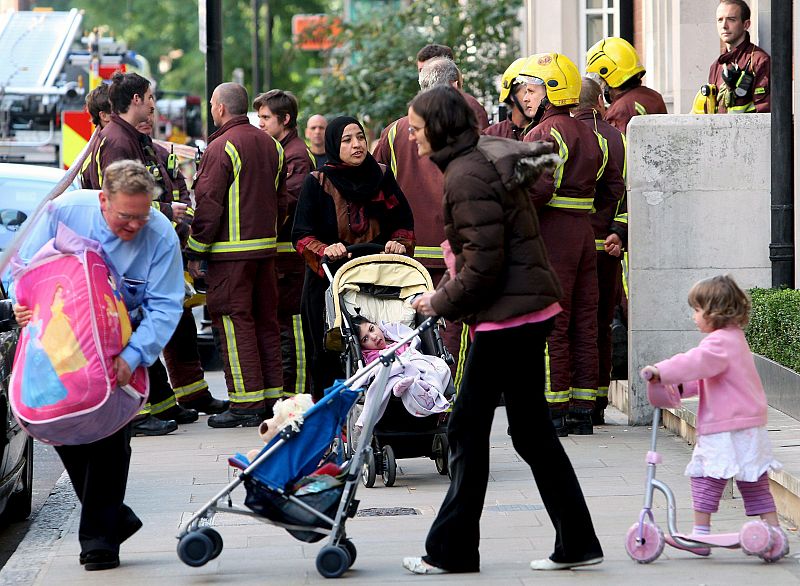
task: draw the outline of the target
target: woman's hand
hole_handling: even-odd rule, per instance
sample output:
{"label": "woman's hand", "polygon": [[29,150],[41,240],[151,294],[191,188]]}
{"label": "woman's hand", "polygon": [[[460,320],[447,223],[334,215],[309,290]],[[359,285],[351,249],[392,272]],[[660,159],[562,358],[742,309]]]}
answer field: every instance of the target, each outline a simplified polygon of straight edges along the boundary
{"label": "woman's hand", "polygon": [[655,366],[649,365],[643,368],[640,373],[642,378],[647,381],[654,383],[660,383],[661,380],[659,370]]}
{"label": "woman's hand", "polygon": [[412,306],[417,312],[426,317],[435,316],[436,314],[431,305],[431,299],[434,293],[425,293],[416,298],[411,304]]}
{"label": "woman's hand", "polygon": [[343,258],[349,258],[350,254],[348,253],[344,244],[340,243],[336,243],[326,247],[323,252],[331,261],[335,261],[339,260]]}
{"label": "woman's hand", "polygon": [[25,306],[18,304],[13,304],[13,310],[15,319],[20,328],[27,326],[31,319],[33,314],[32,310]]}
{"label": "woman's hand", "polygon": [[385,253],[402,254],[406,254],[406,247],[402,244],[396,241],[391,240],[386,243],[384,251]]}

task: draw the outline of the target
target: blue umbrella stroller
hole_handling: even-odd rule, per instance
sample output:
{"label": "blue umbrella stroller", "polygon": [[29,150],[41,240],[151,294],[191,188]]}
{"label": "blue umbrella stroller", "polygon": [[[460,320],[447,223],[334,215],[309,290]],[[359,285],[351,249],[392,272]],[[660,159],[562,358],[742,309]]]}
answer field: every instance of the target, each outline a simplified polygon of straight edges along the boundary
{"label": "blue umbrella stroller", "polygon": [[[328,536],[328,543],[320,549],[316,559],[317,571],[326,578],[340,577],[356,560],[356,547],[346,534],[345,522],[356,515],[359,502],[355,497],[362,467],[372,448],[369,442],[360,442],[349,461],[342,462],[341,434],[351,409],[364,389],[350,389],[354,382],[374,369],[381,368],[376,377],[385,385],[396,350],[433,326],[436,318],[429,318],[404,338],[382,352],[379,358],[343,381],[338,381],[326,390],[326,394],[304,414],[304,419],[297,431],[291,426],[284,427],[261,451],[253,463],[239,453],[230,459],[231,465],[241,469],[241,473],[193,515],[181,528],[178,534],[177,556],[189,566],[199,567],[220,555],[223,548],[222,536],[211,525],[217,512],[251,516],[285,529],[298,540],[311,543]],[[371,438],[376,421],[379,405],[376,401],[365,414],[363,438]],[[234,505],[230,494],[242,483],[246,489],[245,507]],[[341,462],[335,475],[323,474],[322,466],[334,460]]]}

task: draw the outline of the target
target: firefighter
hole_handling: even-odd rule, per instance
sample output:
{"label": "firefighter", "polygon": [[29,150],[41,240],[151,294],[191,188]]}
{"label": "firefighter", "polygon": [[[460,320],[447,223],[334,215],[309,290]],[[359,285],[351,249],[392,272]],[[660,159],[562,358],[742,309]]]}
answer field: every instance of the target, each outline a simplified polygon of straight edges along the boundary
{"label": "firefighter", "polygon": [[[590,215],[595,241],[597,266],[598,296],[597,322],[598,326],[598,386],[595,406],[592,415],[592,425],[604,425],[604,411],[608,404],[608,389],[611,378],[612,354],[611,325],[620,294],[621,280],[620,257],[627,234],[625,190],[623,184],[623,190],[616,194],[618,198],[617,205],[607,207]],[[573,117],[588,125],[590,129],[602,136],[608,145],[608,159],[614,162],[620,170],[624,182],[626,173],[626,144],[624,134],[603,120],[605,106],[600,85],[592,79],[584,76],[578,105],[573,110]]]}
{"label": "firefighter", "polygon": [[645,70],[634,47],[627,40],[617,37],[609,37],[599,41],[587,51],[587,72],[599,75],[602,80],[603,91],[605,99],[610,105],[607,110],[605,120],[624,133],[631,118],[637,115],[656,114],[667,114],[667,108],[660,93],[642,85],[642,78],[645,74]]}
{"label": "firefighter", "polygon": [[717,29],[721,40],[725,45],[725,52],[711,64],[708,81],[717,87],[717,111],[721,113],[748,113],[753,112],[766,113],[770,112],[770,56],[762,49],[752,43],[749,34],[751,10],[744,0],[722,0],[716,9]]}
{"label": "firefighter", "polygon": [[483,130],[482,134],[507,138],[520,141],[523,139],[525,130],[531,121],[526,114],[522,101],[526,90],[526,84],[517,82],[517,76],[528,58],[521,58],[514,61],[507,69],[503,75],[501,80],[500,103],[507,106],[507,118]]}
{"label": "firefighter", "polygon": [[325,152],[324,137],[327,126],[327,120],[322,114],[315,114],[310,117],[307,122],[305,132],[305,136],[315,165],[315,169],[319,169],[324,165],[327,160],[327,156]]}
{"label": "firefighter", "polygon": [[557,433],[563,437],[570,432],[581,435],[592,434],[591,414],[594,409],[598,383],[597,318],[598,297],[594,235],[589,217],[590,211],[615,205],[624,185],[616,161],[609,161],[606,141],[583,123],[571,117],[570,108],[578,103],[581,89],[581,77],[575,65],[565,56],[557,53],[531,55],[519,74],[527,84],[524,104],[533,126],[523,141],[551,140],[562,160],[553,174],[543,174],[531,189],[532,200],[538,211],[541,231],[552,264],[561,282],[563,296],[560,302],[562,310],[556,317],[553,332],[548,336],[546,396]]}
{"label": "firefighter", "polygon": [[[442,200],[443,196],[443,173],[427,156],[419,156],[407,115],[386,126],[373,153],[376,160],[390,168],[397,179],[398,184],[408,200],[414,217],[414,230],[416,242],[414,257],[428,270],[435,286],[446,272],[441,244],[445,239]],[[445,346],[454,358],[451,370],[456,390],[460,385],[469,344],[468,328],[458,322],[446,321],[442,337]],[[425,65],[426,75],[420,75],[421,84],[438,83],[452,86],[452,79],[459,76],[458,69],[451,59],[431,59]],[[434,86],[421,85],[422,91]]]}
{"label": "firefighter", "polygon": [[[81,174],[83,187],[91,189],[101,189],[104,169],[110,164],[119,160],[136,160],[142,162],[152,174],[160,190],[171,191],[171,186],[166,184],[166,169],[161,168],[152,149],[145,150],[153,142],[137,130],[138,125],[147,123],[153,115],[155,103],[149,81],[136,73],[124,74],[118,71],[112,78],[112,82],[107,92],[111,113],[108,122],[102,128],[98,144],[89,156],[90,161]],[[163,364],[158,360],[147,369],[151,380],[149,401],[133,424],[133,435],[163,435],[175,430],[178,423],[191,423],[198,419],[197,411],[180,407],[170,385]],[[186,203],[160,204],[154,201],[153,206],[161,211],[171,220],[177,222],[183,217],[187,208]],[[98,109],[95,116],[102,122],[100,114],[103,110],[102,90],[96,89],[97,93],[87,105],[91,105],[90,115],[95,118],[94,108]]]}
{"label": "firefighter", "polygon": [[315,168],[311,154],[304,141],[298,137],[297,128],[298,102],[292,93],[277,88],[258,96],[253,103],[253,109],[257,112],[260,128],[280,143],[284,151],[284,165],[286,169],[286,189],[288,196],[287,218],[278,231],[277,256],[276,263],[279,295],[278,316],[280,328],[283,369],[283,392],[285,396],[310,392],[309,380],[305,358],[306,353],[300,307],[305,271],[305,264],[302,257],[295,251],[291,241],[291,233],[295,210],[304,179]]}
{"label": "firefighter", "polygon": [[[419,50],[416,57],[418,72],[421,71],[425,62],[433,58],[444,57],[454,61],[454,54],[451,48],[445,45],[429,44]],[[484,107],[475,97],[463,91],[461,78],[460,77],[457,87],[464,97],[477,117],[479,128],[481,131],[489,126],[488,116]]]}
{"label": "firefighter", "polygon": [[[195,214],[186,251],[190,275],[194,278],[208,278],[207,307],[222,339],[222,351],[230,409],[208,418],[210,427],[257,427],[283,392],[279,326],[277,318],[278,296],[275,264],[277,228],[285,221],[287,201],[285,183],[284,152],[279,142],[250,124],[247,115],[249,103],[246,89],[237,83],[223,83],[214,89],[210,102],[210,113],[218,130],[211,135],[194,183],[196,203]],[[207,260],[207,269],[201,264]]]}

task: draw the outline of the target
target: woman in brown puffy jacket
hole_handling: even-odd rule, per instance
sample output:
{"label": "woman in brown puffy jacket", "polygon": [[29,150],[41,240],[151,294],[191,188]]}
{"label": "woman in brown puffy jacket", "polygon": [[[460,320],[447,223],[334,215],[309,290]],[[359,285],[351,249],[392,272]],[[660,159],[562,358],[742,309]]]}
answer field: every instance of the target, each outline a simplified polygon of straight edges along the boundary
{"label": "woman in brown puffy jacket", "polygon": [[549,143],[523,143],[495,137],[479,137],[475,116],[458,91],[442,85],[417,95],[409,109],[411,139],[416,141],[419,155],[428,155],[444,172],[445,259],[449,270],[434,293],[420,296],[414,304],[418,312],[466,322],[474,335],[460,391],[451,414],[448,430],[452,483],[426,540],[427,556],[404,558],[403,566],[417,574],[479,571],[479,524],[489,475],[489,438],[494,411],[503,392],[513,447],[531,468],[538,490],[556,531],[554,552],[547,558],[530,562],[534,570],[553,570],[600,563],[603,555],[577,477],[552,425],[544,393],[544,361],[545,339],[559,310],[560,286],[547,258],[536,215],[526,189],[542,172],[551,172],[557,160]]}

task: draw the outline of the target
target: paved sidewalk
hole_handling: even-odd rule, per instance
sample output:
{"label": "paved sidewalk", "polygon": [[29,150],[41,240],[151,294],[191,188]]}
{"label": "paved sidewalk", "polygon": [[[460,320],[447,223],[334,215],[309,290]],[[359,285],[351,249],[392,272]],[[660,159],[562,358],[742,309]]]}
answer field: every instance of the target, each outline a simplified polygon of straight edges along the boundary
{"label": "paved sidewalk", "polygon": [[[794,528],[789,527],[792,555],[772,566],[738,552],[718,549],[707,559],[667,548],[661,558],[648,566],[630,561],[623,547],[624,534],[637,518],[641,507],[645,469],[644,456],[649,448],[650,428],[623,426],[623,414],[610,409],[609,425],[597,428],[594,436],[563,438],[582,485],[606,556],[604,564],[577,571],[533,573],[527,563],[550,554],[554,535],[529,471],[516,455],[507,436],[505,411],[501,407],[496,413],[492,437],[492,468],[482,525],[482,570],[480,574],[413,576],[400,566],[402,556],[421,555],[427,530],[447,488],[447,477],[439,476],[432,461],[424,459],[400,460],[395,487],[359,488],[360,509],[408,507],[419,513],[411,516],[358,517],[347,522],[348,533],[359,551],[354,567],[339,579],[356,584],[398,583],[453,584],[556,584],[578,582],[586,584],[744,584],[755,580],[772,585],[800,584],[800,541]],[[325,541],[314,544],[301,543],[282,530],[249,518],[219,514],[214,521],[226,544],[220,556],[202,568],[189,568],[177,559],[175,535],[182,520],[230,481],[227,456],[259,445],[256,429],[211,430],[202,417],[198,423],[183,426],[175,433],[161,438],[134,438],[127,502],[144,521],[144,528],[123,545],[119,569],[88,573],[78,564],[77,503],[66,476],[61,479],[20,547],[0,573],[0,584],[64,585],[85,584],[121,585],[158,584],[321,584],[327,581],[316,572],[315,556]],[[677,492],[679,527],[690,531],[691,515],[688,481],[682,475],[691,447],[672,433],[661,429],[659,450],[665,457],[657,475]],[[741,500],[728,499],[715,517],[716,530],[737,531],[745,519]],[[666,502],[657,494],[657,523],[666,527]],[[224,387],[219,373],[210,373],[209,381],[217,392]],[[241,486],[234,495],[240,505],[245,494]]]}

